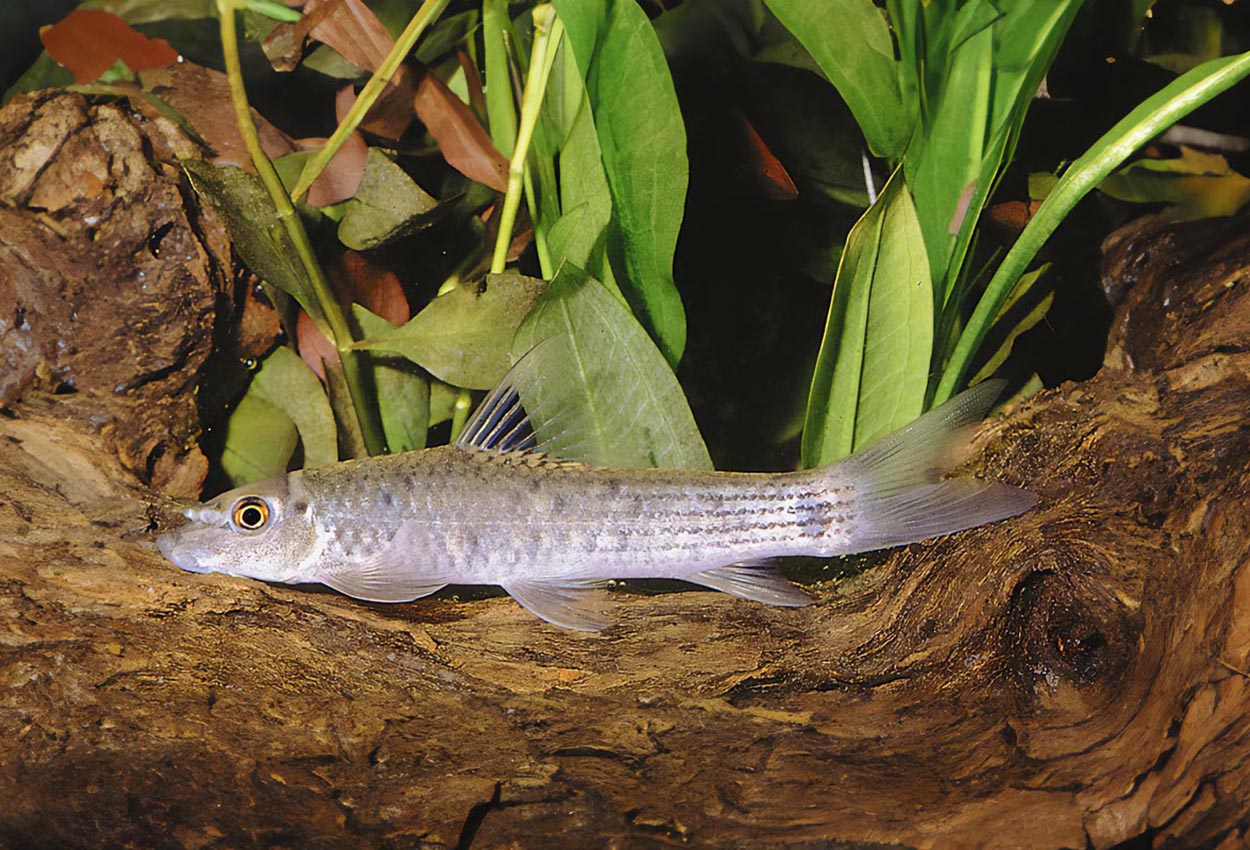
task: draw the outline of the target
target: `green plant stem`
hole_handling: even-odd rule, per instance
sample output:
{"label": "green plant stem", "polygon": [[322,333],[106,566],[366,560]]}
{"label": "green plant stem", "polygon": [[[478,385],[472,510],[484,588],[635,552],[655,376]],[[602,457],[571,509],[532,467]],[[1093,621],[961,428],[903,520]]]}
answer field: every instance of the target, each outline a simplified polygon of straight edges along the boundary
{"label": "green plant stem", "polygon": [[308,160],[290,194],[291,199],[297,202],[304,195],[348,138],[358,127],[396,73],[422,33],[442,13],[450,0],[425,0],[403,31],[386,57],[364,86],[347,114],[323,147]]}
{"label": "green plant stem", "polygon": [[244,84],[238,49],[234,0],[217,0],[221,41],[229,86],[238,126],[255,168],[274,204],[279,218],[299,257],[316,295],[317,303],[304,306],[317,312],[313,319],[329,327],[343,367],[344,375],[367,449],[371,455],[384,452],[386,446],[379,415],[374,407],[368,404],[361,356],[351,349],[353,338],[345,316],[321,269],[300,218],[285,190],[271,161],[262,149],[252,116]]}
{"label": "green plant stem", "polygon": [[472,406],[472,397],[470,391],[461,388],[457,394],[453,408],[450,435],[450,442],[454,443],[467,423]]}
{"label": "green plant stem", "polygon": [[1179,77],[1120,121],[1068,168],[1026,226],[997,269],[964,329],[944,370],[933,400],[934,406],[951,397],[962,385],[978,350],[1003,304],[1010,298],[1018,282],[1046,241],[1077,203],[1139,148],[1185,116],[1250,74],[1250,56],[1250,52],[1207,62]]}
{"label": "green plant stem", "polygon": [[551,4],[542,4],[533,9],[534,34],[530,64],[521,106],[521,116],[516,142],[509,164],[509,178],[502,208],[496,242],[490,271],[497,274],[505,270],[509,247],[522,193],[527,156],[544,94],[551,65],[547,60],[548,51],[554,51],[563,33],[563,27],[555,15]]}

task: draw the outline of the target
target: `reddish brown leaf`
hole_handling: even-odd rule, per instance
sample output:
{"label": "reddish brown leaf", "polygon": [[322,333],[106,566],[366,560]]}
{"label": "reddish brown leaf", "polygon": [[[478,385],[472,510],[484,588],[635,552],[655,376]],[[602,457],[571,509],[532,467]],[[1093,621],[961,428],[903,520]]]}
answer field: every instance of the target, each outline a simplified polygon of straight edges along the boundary
{"label": "reddish brown leaf", "polygon": [[1042,203],[1038,200],[1026,201],[1007,201],[989,206],[986,210],[986,218],[993,228],[1007,239],[1014,239],[1022,231]]}
{"label": "reddish brown leaf", "polygon": [[396,143],[411,124],[414,118],[413,99],[416,88],[415,76],[409,66],[401,66],[394,78],[367,114],[361,125],[361,130],[377,138]]}
{"label": "reddish brown leaf", "polygon": [[[308,202],[314,206],[323,207],[344,201],[355,195],[362,177],[367,155],[367,145],[359,132],[352,132],[310,188],[307,196]],[[355,94],[351,86],[345,86],[336,96],[336,115],[340,121],[355,100]],[[315,150],[325,145],[326,139],[303,139],[297,142],[302,150]]]}
{"label": "reddish brown leaf", "polygon": [[39,35],[50,57],[70,70],[78,83],[86,83],[97,79],[120,59],[133,72],[177,63],[178,54],[165,39],[150,39],[132,28],[120,17],[112,13],[94,10],[76,9],[55,25],[43,28]]}
{"label": "reddish brown leaf", "polygon": [[427,72],[421,78],[413,101],[416,113],[434,138],[448,164],[469,178],[502,192],[506,190],[508,162],[494,147],[489,135],[471,110],[436,76]]}
{"label": "reddish brown leaf", "polygon": [[398,277],[393,271],[374,261],[366,254],[350,250],[343,253],[331,269],[340,290],[350,292],[354,301],[362,305],[375,314],[398,326],[405,324],[411,317],[411,309]]}
{"label": "reddish brown leaf", "polygon": [[[174,65],[142,72],[139,77],[141,87],[182,114],[202,139],[210,145],[220,164],[249,165],[250,158],[238,129],[226,76],[218,71],[185,61]],[[298,149],[293,140],[253,110],[252,114],[265,153],[274,159],[293,152]],[[140,99],[134,98],[136,105],[145,108]]]}
{"label": "reddish brown leaf", "polygon": [[487,108],[484,96],[483,84],[475,62],[463,45],[459,45],[457,49],[457,60],[465,76],[467,89],[471,105],[478,116],[487,115]]}
{"label": "reddish brown leaf", "polygon": [[304,361],[318,376],[324,382],[326,378],[324,362],[338,363],[338,352],[334,345],[316,326],[308,314],[301,310],[298,317],[296,334],[299,353]]}
{"label": "reddish brown leaf", "polygon": [[742,128],[755,179],[764,195],[772,201],[791,201],[797,199],[799,193],[795,184],[783,165],[772,152],[746,116],[738,111],[737,116]]}
{"label": "reddish brown leaf", "polygon": [[361,0],[310,0],[304,7],[305,16],[297,25],[297,32],[304,33],[329,46],[354,65],[372,72],[378,69],[395,43],[392,37],[371,9]]}

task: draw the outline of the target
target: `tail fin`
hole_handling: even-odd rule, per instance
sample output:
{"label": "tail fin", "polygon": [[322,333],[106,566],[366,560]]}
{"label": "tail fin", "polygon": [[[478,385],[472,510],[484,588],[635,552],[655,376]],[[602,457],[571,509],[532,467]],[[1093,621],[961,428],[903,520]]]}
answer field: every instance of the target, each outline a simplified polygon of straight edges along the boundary
{"label": "tail fin", "polygon": [[959,430],[981,419],[1004,385],[999,380],[981,383],[946,402],[900,430],[830,468],[830,473],[841,480],[854,482],[858,521],[852,534],[848,551],[866,551],[911,543],[1001,520],[1021,513],[1036,505],[1037,497],[1030,492],[997,482],[985,482],[969,478],[940,480],[962,440]]}

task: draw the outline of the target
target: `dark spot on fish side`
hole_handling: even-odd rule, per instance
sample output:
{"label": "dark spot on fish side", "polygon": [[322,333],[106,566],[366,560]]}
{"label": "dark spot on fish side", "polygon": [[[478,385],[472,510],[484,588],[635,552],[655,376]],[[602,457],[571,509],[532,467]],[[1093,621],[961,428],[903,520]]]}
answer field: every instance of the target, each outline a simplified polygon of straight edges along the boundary
{"label": "dark spot on fish side", "polygon": [[382,499],[383,503],[387,508],[392,507],[394,502],[394,498],[392,494],[388,491],[383,491],[382,495]]}

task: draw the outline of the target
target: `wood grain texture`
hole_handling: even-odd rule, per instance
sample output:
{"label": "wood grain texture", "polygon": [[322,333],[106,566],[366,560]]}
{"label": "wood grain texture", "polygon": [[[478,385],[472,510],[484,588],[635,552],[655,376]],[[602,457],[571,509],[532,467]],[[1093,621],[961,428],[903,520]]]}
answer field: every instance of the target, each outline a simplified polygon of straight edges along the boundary
{"label": "wood grain texture", "polygon": [[0,421],[0,788],[0,847],[392,848],[921,847],[1232,847],[1245,843],[1250,792],[1250,430],[1245,426],[1250,397],[1250,236],[1238,223],[1140,227],[1109,247],[1106,276],[1119,307],[1104,369],[1091,381],[1046,392],[981,429],[974,471],[1035,489],[1043,502],[1024,517],[896,551],[857,578],[809,585],[819,602],[803,610],[772,609],[704,591],[652,595],[618,590],[618,624],[600,636],[565,633],[537,621],[508,599],[439,597],[403,606],[369,605],[324,592],[176,571],[149,544],[174,513],[119,460],[107,438],[62,413],[61,400],[28,390]]}

